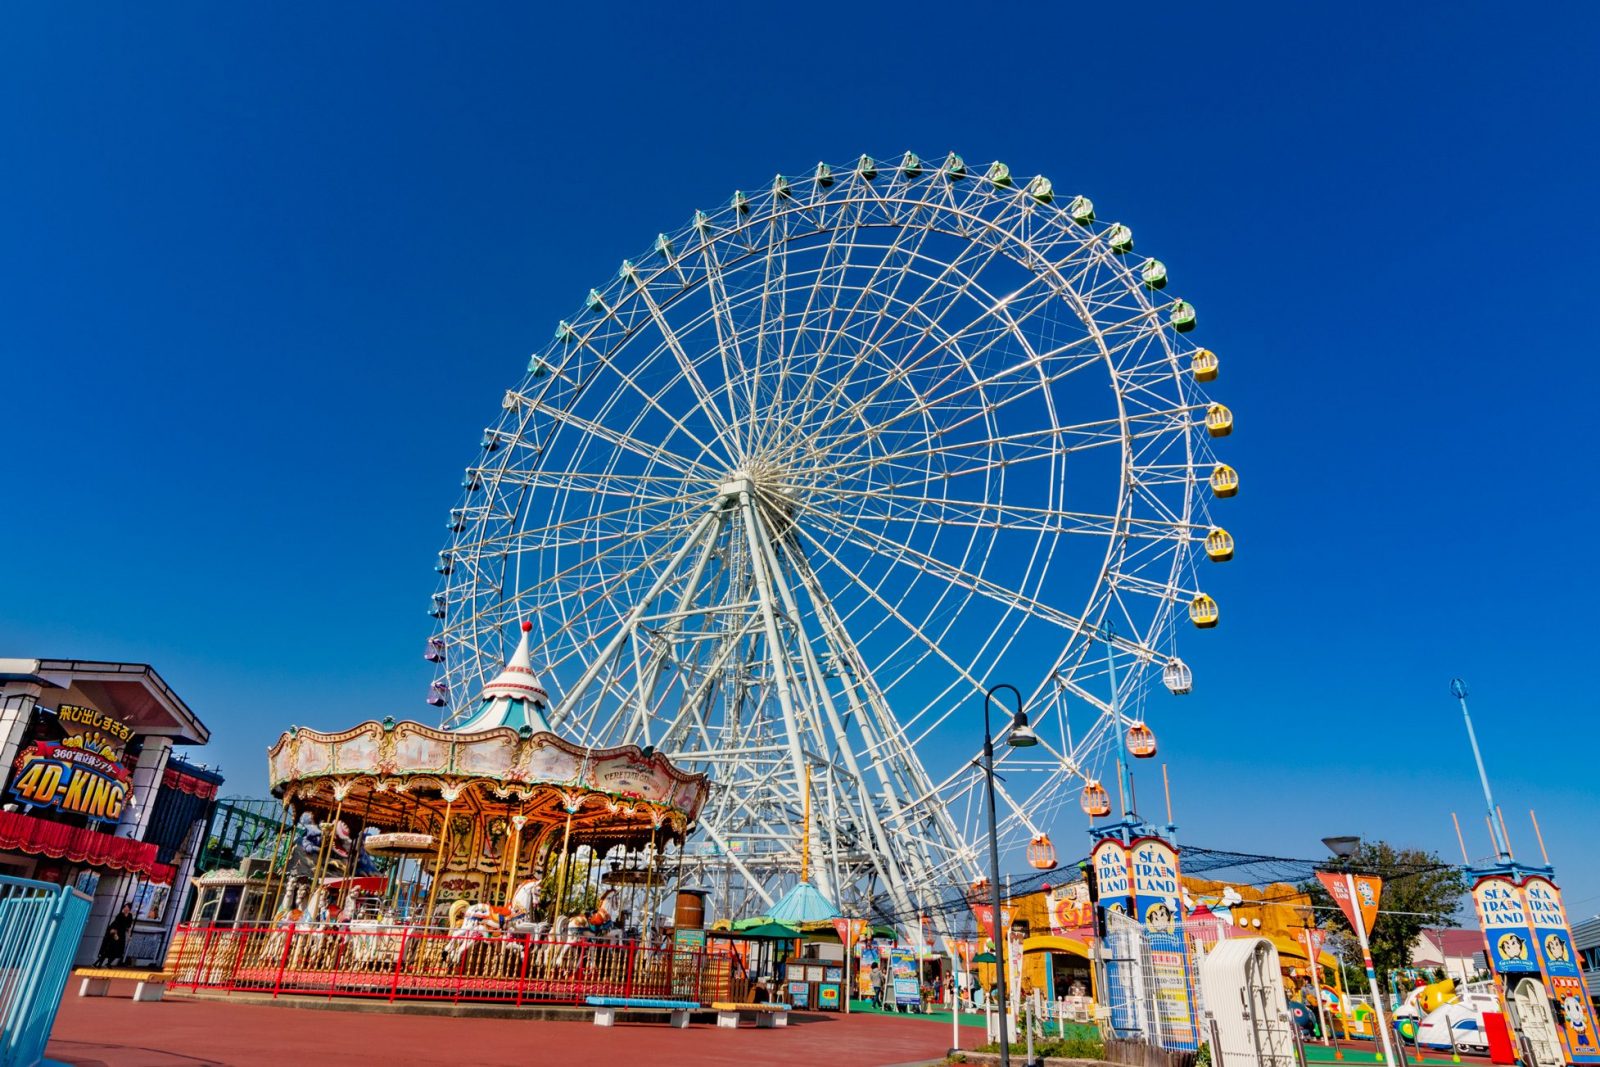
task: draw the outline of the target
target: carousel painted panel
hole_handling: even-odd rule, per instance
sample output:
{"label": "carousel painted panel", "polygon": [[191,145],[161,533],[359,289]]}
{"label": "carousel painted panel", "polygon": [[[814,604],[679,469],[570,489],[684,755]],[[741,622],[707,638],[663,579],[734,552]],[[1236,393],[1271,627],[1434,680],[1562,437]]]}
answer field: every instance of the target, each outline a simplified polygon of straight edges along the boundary
{"label": "carousel painted panel", "polygon": [[626,752],[598,757],[590,766],[587,782],[593,788],[610,793],[645,799],[660,803],[670,803],[674,781],[666,768],[647,758]]}
{"label": "carousel painted panel", "polygon": [[546,737],[536,737],[527,764],[527,780],[536,782],[565,783],[574,782],[578,777],[583,761],[581,756],[553,743],[553,739]]}
{"label": "carousel painted panel", "polygon": [[321,736],[302,731],[290,742],[290,754],[289,778],[313,777],[332,773],[335,765],[332,745]]}
{"label": "carousel painted panel", "polygon": [[401,723],[395,727],[395,752],[396,772],[401,774],[416,773],[447,774],[450,768],[452,741],[450,736],[413,723]]}
{"label": "carousel painted panel", "polygon": [[329,745],[336,771],[341,773],[350,772],[370,772],[375,768],[383,737],[383,728],[376,723],[366,723],[344,735]]}
{"label": "carousel painted panel", "polygon": [[705,796],[705,790],[703,781],[692,780],[677,783],[671,799],[671,806],[684,814],[691,820],[697,818],[700,806]]}
{"label": "carousel painted panel", "polygon": [[457,742],[455,749],[455,769],[460,773],[478,776],[504,777],[510,769],[517,742],[515,734],[508,730],[479,735],[470,735]]}

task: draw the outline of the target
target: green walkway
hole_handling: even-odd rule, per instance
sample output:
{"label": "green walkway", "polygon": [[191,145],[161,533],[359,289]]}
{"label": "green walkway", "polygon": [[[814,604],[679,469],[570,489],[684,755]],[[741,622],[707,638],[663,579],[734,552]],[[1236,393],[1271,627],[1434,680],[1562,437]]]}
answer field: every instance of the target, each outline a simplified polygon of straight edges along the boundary
{"label": "green walkway", "polygon": [[[1365,1067],[1369,1064],[1382,1064],[1383,1060],[1381,1053],[1375,1051],[1371,1042],[1360,1042],[1353,1044],[1341,1042],[1342,1059],[1336,1059],[1335,1048],[1308,1041],[1302,1045],[1307,1063],[1333,1063],[1338,1062],[1355,1067]],[[1414,1046],[1399,1050],[1402,1063],[1427,1067],[1453,1067],[1461,1063],[1486,1063],[1486,1058],[1479,1056],[1461,1056],[1453,1060],[1448,1053],[1426,1051],[1420,1058]]]}
{"label": "green walkway", "polygon": [[[950,1011],[938,1010],[920,1013],[910,1012],[892,1012],[881,1007],[874,1001],[851,999],[851,1013],[864,1014],[897,1015],[902,1018],[919,1019],[951,1025],[951,1015]],[[1098,1030],[1091,1025],[1067,1023],[1065,1037],[1074,1037],[1098,1039]],[[960,1016],[960,1025],[981,1028],[985,1025],[984,1014],[964,1012]],[[1052,1022],[1046,1025],[1049,1036],[1055,1037],[1058,1031],[1057,1024]]]}

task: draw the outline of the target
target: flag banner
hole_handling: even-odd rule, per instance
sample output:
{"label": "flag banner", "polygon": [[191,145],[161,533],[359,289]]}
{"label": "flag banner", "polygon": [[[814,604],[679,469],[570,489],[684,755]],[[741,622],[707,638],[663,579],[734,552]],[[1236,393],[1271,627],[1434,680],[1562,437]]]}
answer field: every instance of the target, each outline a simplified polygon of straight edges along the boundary
{"label": "flag banner", "polygon": [[[1377,919],[1383,881],[1379,876],[1360,874],[1349,876],[1340,872],[1317,871],[1317,878],[1341,908],[1353,928],[1358,921],[1370,937]],[[1350,897],[1350,883],[1353,879],[1357,899],[1352,901]]]}

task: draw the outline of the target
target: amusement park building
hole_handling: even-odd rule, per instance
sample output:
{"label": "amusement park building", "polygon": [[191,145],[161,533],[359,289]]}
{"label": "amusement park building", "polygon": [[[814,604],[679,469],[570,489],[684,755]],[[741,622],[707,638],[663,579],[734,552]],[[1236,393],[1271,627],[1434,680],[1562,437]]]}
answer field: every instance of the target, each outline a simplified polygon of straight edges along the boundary
{"label": "amusement park building", "polygon": [[175,756],[174,746],[205,744],[210,732],[153,668],[144,664],[67,660],[0,658],[0,770],[5,788],[0,796],[0,874],[72,885],[95,899],[77,955],[77,963],[92,962],[99,954],[104,933],[124,904],[132,906],[133,920],[126,942],[126,956],[133,961],[161,960],[180,908],[173,888],[186,885],[211,815],[221,775]]}

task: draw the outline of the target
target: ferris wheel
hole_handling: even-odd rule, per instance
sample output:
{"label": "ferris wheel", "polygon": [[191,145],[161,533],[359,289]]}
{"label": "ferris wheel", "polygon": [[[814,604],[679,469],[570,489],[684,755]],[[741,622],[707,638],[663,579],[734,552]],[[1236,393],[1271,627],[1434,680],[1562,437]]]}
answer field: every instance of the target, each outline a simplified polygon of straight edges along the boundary
{"label": "ferris wheel", "polygon": [[1041,744],[1001,751],[1000,834],[1008,850],[1048,844],[1048,834],[1107,809],[1108,760],[1117,747],[1153,748],[1144,720],[1149,693],[1188,693],[1192,674],[1175,650],[1180,629],[1215,626],[1220,611],[1199,577],[1204,561],[1230,558],[1233,539],[1207,518],[1209,498],[1233,496],[1239,477],[1208,450],[1232,429],[1232,414],[1201,391],[1217,373],[1216,355],[1187,341],[1196,311],[1168,293],[1166,266],[1138,253],[1128,226],[1100,221],[1087,197],[1057,195],[1048,179],[907,154],[896,162],[858,161],[778,178],[658,237],[561,323],[505,398],[464,478],[430,611],[439,623],[426,655],[439,669],[428,699],[455,722],[504,662],[528,621],[533,663],[551,695],[553,730],[582,745],[649,745],[714,780],[695,854],[718,866],[758,905],[801,872],[841,905],[871,899],[903,915],[978,873],[984,796],[974,764],[985,692],[999,681],[1021,689]]}

